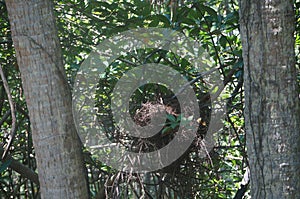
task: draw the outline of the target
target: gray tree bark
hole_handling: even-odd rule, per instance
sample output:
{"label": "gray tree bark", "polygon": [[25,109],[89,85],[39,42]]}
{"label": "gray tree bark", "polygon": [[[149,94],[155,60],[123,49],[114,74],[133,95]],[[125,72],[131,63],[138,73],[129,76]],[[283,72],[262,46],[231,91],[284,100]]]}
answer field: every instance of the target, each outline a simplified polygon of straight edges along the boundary
{"label": "gray tree bark", "polygon": [[29,112],[34,146],[36,154],[37,163],[41,194],[42,198],[49,199],[53,198],[66,199],[84,199],[88,198],[88,191],[80,143],[77,136],[72,114],[71,99],[71,93],[67,83],[63,65],[61,51],[56,29],[52,1],[48,0],[6,0],[14,45],[16,52],[17,59],[20,70],[27,104]]}
{"label": "gray tree bark", "polygon": [[240,26],[243,49],[244,69],[245,103],[245,123],[247,139],[247,148],[251,177],[251,192],[252,198],[259,199],[270,198],[300,198],[300,120],[299,95],[297,88],[294,46],[294,28],[295,24],[293,6],[293,0],[240,0]]}

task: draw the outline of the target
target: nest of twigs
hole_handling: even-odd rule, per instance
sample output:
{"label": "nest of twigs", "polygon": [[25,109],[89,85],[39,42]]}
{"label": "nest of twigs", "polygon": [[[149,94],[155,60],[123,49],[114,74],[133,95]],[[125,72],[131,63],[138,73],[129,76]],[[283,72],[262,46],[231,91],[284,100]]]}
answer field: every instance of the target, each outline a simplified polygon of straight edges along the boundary
{"label": "nest of twigs", "polygon": [[[210,115],[210,110],[208,106],[200,108],[200,117],[198,121],[199,123],[197,131],[197,135],[189,148],[183,154],[183,155],[170,165],[158,171],[147,174],[147,183],[139,182],[143,177],[143,175],[137,174],[117,174],[123,177],[115,181],[118,182],[127,182],[132,181],[133,184],[137,182],[143,187],[140,188],[146,190],[149,189],[155,189],[158,187],[165,187],[162,189],[177,193],[185,198],[191,197],[186,193],[193,194],[194,190],[188,190],[192,187],[191,184],[199,184],[201,187],[201,179],[194,178],[195,174],[201,175],[208,171],[212,161],[209,154],[203,159],[203,150],[206,146],[202,139],[205,137],[209,123]],[[160,131],[153,136],[148,138],[141,138],[130,136],[125,132],[116,128],[107,131],[107,135],[117,142],[127,146],[128,150],[138,153],[147,153],[162,148],[172,141],[178,130],[178,128],[169,128],[168,124],[169,122],[167,118]],[[134,107],[131,110],[131,117],[136,124],[142,126],[146,126],[150,124],[153,117],[160,112],[163,111],[177,119],[180,115],[182,111],[191,111],[189,110],[181,110],[180,104],[176,98],[172,99],[166,100],[147,101],[139,105],[138,108]],[[165,185],[160,184],[154,185],[160,180],[164,179]],[[107,126],[113,126],[113,122],[109,122]],[[162,133],[165,129],[170,129],[166,132]],[[120,188],[120,185],[116,183],[115,185]],[[148,183],[153,184],[152,187],[150,185],[146,185]],[[208,150],[207,153],[211,153]]]}

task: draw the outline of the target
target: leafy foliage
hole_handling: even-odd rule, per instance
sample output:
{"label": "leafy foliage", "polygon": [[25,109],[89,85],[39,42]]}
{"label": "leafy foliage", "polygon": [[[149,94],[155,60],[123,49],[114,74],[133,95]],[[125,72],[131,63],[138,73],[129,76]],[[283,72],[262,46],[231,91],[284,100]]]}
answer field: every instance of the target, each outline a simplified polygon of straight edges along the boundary
{"label": "leafy foliage", "polygon": [[[248,164],[246,155],[243,110],[243,64],[241,43],[239,35],[239,17],[237,0],[183,1],[143,1],[139,0],[123,1],[108,1],[90,0],[86,1],[74,0],[56,0],[54,3],[57,20],[58,34],[61,42],[67,75],[70,84],[74,84],[74,78],[82,63],[94,47],[107,38],[126,30],[142,27],[159,27],[170,28],[181,32],[199,42],[213,59],[224,82],[225,88],[221,97],[227,101],[227,115],[222,131],[217,134],[215,147],[208,154],[206,158],[200,158],[197,150],[209,124],[210,110],[210,101],[201,101],[208,92],[207,86],[201,78],[192,85],[203,108],[200,114],[198,136],[193,148],[172,165],[160,171],[150,173],[143,175],[123,173],[116,171],[99,161],[85,149],[84,153],[92,199],[106,192],[110,198],[128,198],[139,197],[158,198],[162,197],[175,198],[232,198],[236,193]],[[17,131],[10,152],[12,157],[32,170],[36,171],[35,155],[32,142],[29,118],[23,93],[19,69],[15,58],[8,18],[4,1],[0,1],[0,54],[1,66],[5,72],[17,111]],[[152,49],[142,49],[136,52],[130,52],[112,63],[105,73],[105,78],[99,81],[99,89],[96,95],[97,106],[99,111],[98,116],[106,119],[107,136],[113,141],[118,140],[122,132],[115,128],[109,105],[113,86],[121,77],[123,73],[135,67],[141,63],[158,63],[170,66],[178,71],[190,81],[197,78],[197,73],[188,61],[170,52]],[[25,198],[39,198],[39,186],[18,174],[9,167],[8,162],[3,161],[0,165],[1,176],[0,181],[0,198],[18,197]],[[153,84],[140,87],[131,98],[131,114],[134,119],[138,110],[142,110],[143,105],[160,101],[161,96],[169,98],[175,95],[165,87]],[[10,110],[2,81],[0,81],[0,137],[2,144],[6,144],[11,127]],[[181,118],[176,100],[167,100],[166,106],[170,106],[172,110],[168,115],[160,136],[168,141],[176,130],[179,122],[184,122],[189,118]],[[299,2],[295,0],[296,16],[296,53],[298,68],[300,57],[300,22]],[[125,135],[125,139],[128,145],[142,147],[145,151],[149,145],[145,144],[134,138]],[[147,143],[155,143],[155,140],[147,140]]]}

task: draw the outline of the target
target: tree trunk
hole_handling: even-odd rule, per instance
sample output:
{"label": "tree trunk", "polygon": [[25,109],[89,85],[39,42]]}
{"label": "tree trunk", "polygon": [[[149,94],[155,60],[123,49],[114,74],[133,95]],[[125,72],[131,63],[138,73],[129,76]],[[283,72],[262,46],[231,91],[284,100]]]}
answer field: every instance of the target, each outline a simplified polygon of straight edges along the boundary
{"label": "tree trunk", "polygon": [[14,45],[23,83],[24,92],[29,112],[33,139],[36,155],[41,194],[42,198],[48,199],[55,198],[83,199],[88,198],[88,190],[80,144],[76,133],[76,129],[73,120],[71,102],[71,93],[67,83],[63,65],[60,46],[55,25],[55,20],[52,1],[48,0],[6,0]]}
{"label": "tree trunk", "polygon": [[300,198],[300,119],[299,98],[297,88],[294,46],[294,28],[295,24],[293,6],[293,0],[241,0],[240,5],[240,24],[243,49],[244,67],[245,103],[245,121],[247,140],[247,148],[251,177],[251,194],[253,199],[276,198]]}

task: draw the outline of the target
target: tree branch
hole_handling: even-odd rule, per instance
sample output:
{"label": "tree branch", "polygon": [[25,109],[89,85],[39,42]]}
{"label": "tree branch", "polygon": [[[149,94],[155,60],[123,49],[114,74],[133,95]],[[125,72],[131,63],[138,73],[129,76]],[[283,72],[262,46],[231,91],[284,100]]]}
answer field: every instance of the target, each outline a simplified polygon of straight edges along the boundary
{"label": "tree branch", "polygon": [[0,75],[3,82],[4,88],[7,94],[8,99],[10,107],[12,120],[12,125],[11,130],[9,136],[9,140],[2,155],[2,159],[5,159],[6,156],[12,143],[15,134],[16,128],[16,120],[15,109],[14,105],[10,91],[9,86],[3,71],[2,68],[1,63],[0,66]]}
{"label": "tree branch", "polygon": [[[9,154],[7,154],[5,159],[1,159],[2,162],[10,161],[11,160],[9,167],[10,168],[21,175],[22,176],[30,180],[36,184],[39,185],[39,183],[38,174],[26,166],[22,164],[16,160]],[[0,147],[0,155],[2,155],[3,151],[4,151],[2,147]]]}

